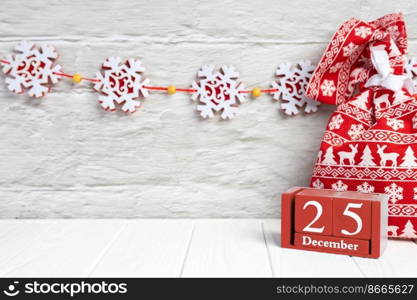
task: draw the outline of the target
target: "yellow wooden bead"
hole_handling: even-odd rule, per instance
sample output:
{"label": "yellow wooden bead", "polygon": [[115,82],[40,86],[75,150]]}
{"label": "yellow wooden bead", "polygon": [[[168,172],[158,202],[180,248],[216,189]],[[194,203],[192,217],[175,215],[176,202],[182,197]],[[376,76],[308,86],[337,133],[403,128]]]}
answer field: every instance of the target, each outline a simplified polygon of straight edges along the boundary
{"label": "yellow wooden bead", "polygon": [[253,88],[252,92],[252,96],[255,97],[259,97],[262,93],[261,89],[259,88]]}
{"label": "yellow wooden bead", "polygon": [[171,95],[176,93],[176,87],[172,85],[171,85],[167,87],[167,93]]}
{"label": "yellow wooden bead", "polygon": [[82,80],[82,76],[79,74],[74,74],[72,78],[73,82],[78,83],[80,83]]}

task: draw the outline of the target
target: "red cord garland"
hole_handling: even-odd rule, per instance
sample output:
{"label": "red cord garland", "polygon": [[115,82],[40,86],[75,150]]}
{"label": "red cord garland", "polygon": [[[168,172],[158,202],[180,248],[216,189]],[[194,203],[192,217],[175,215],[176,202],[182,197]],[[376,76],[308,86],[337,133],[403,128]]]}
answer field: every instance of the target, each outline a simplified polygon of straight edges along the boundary
{"label": "red cord garland", "polygon": [[[70,78],[74,78],[74,75],[69,74],[60,72],[54,72],[54,74],[60,76]],[[98,82],[98,80],[96,79],[91,78],[81,77],[82,80],[85,80],[93,82]]]}
{"label": "red cord garland", "polygon": [[[143,87],[149,90],[153,90],[166,91],[168,90],[168,87],[156,86],[145,86]],[[178,92],[193,93],[197,91],[198,90],[193,89],[181,88],[177,88],[176,91]]]}
{"label": "red cord garland", "polygon": [[[260,89],[260,92],[263,93],[271,93],[276,92],[279,90],[277,89]],[[253,93],[253,90],[242,90],[244,91],[239,91],[239,93]]]}
{"label": "red cord garland", "polygon": [[[163,91],[167,91],[169,87],[157,86],[145,86],[143,87],[149,90]],[[196,89],[186,88],[176,88],[176,92],[193,93],[198,91]],[[74,78],[74,75],[68,74],[69,73],[58,72],[54,72],[54,74],[60,76],[68,78]],[[261,89],[260,91],[263,93],[271,93],[276,92],[279,90],[275,89]],[[92,82],[97,82],[100,80],[96,79],[84,77],[81,77],[82,80],[86,80]],[[6,60],[0,59],[0,63],[6,64],[10,64],[10,62]],[[254,91],[252,90],[243,90],[245,91],[240,91],[240,93],[251,93]]]}

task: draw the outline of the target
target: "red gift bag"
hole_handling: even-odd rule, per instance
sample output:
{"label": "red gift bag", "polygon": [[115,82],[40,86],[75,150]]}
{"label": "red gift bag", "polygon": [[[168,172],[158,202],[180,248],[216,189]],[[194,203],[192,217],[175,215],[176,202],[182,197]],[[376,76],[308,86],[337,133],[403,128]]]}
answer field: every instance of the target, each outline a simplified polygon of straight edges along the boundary
{"label": "red gift bag", "polygon": [[417,238],[417,99],[414,95],[414,88],[411,80],[404,75],[404,65],[407,48],[407,39],[405,26],[402,14],[390,14],[371,22],[365,22],[355,19],[351,19],[344,23],[334,35],[312,76],[307,89],[307,96],[325,103],[338,105],[336,110],[331,116],[326,129],[312,176],[311,186],[317,188],[326,188],[341,191],[351,190],[367,193],[385,193],[389,195],[389,208],[388,233],[390,237]]}

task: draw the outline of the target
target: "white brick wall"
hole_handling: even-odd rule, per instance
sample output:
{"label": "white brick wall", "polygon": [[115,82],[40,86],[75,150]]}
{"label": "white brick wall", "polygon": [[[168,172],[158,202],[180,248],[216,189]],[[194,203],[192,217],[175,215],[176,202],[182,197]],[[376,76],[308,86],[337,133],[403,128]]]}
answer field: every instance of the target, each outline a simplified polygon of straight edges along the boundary
{"label": "white brick wall", "polygon": [[[88,83],[73,85],[68,81],[61,82],[52,93],[40,101],[9,94],[2,79],[0,85],[0,217],[34,217],[39,218],[86,217],[273,217],[279,214],[279,194],[290,186],[307,184],[326,121],[333,108],[322,106],[320,112],[307,116],[285,117],[278,112],[278,105],[267,95],[241,106],[237,117],[232,122],[200,120],[188,95],[179,94],[169,97],[155,93],[146,100],[140,111],[130,116],[102,111]],[[187,87],[203,63],[234,64],[247,86],[268,87],[279,63],[309,59],[316,62],[332,34],[344,20],[350,17],[372,19],[390,12],[415,11],[415,0],[399,1],[347,0],[343,1],[313,0],[273,1],[201,1],[197,0],[177,1],[105,1],[101,0],[43,1],[24,1],[2,0],[0,12],[0,54],[7,54],[21,38],[55,45],[61,54],[60,61],[66,72],[92,76],[106,57],[113,55],[142,58],[148,76],[154,84],[171,84]],[[407,16],[411,53],[417,55],[417,13]]]}

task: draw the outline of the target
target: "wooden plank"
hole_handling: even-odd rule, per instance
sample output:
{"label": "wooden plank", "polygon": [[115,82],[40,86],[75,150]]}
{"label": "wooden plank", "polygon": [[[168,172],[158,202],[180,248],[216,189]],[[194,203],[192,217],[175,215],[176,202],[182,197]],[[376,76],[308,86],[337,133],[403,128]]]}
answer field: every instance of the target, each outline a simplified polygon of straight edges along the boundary
{"label": "wooden plank", "polygon": [[272,274],[268,257],[260,220],[248,220],[224,219],[222,220],[200,220],[196,221],[193,236],[183,270],[182,277],[271,277]]}
{"label": "wooden plank", "polygon": [[194,221],[192,220],[129,220],[126,227],[123,230],[108,251],[89,274],[91,276],[100,277],[179,277],[185,258],[188,244],[190,240]]}
{"label": "wooden plank", "polygon": [[379,259],[368,259],[356,257],[353,258],[358,266],[366,277],[417,277],[417,245],[414,241],[400,240],[389,240],[384,253]]}
{"label": "wooden plank", "polygon": [[[31,240],[23,247],[19,247],[18,241],[23,244],[21,240],[31,235],[43,222],[42,220],[35,220],[28,222],[16,221],[20,227],[19,232],[20,237],[16,239],[12,237],[7,239],[8,243],[15,245],[16,251],[14,256],[9,254],[10,258],[7,262],[3,262],[3,266],[1,270],[3,276],[14,277],[83,277],[87,275],[92,266],[96,264],[96,260],[100,257],[112,240],[120,231],[124,225],[124,221],[116,220],[58,220],[47,224],[47,228],[37,236]],[[14,250],[10,247],[9,251]],[[20,224],[26,224],[22,227]]]}
{"label": "wooden plank", "polygon": [[30,248],[34,240],[42,233],[56,224],[56,222],[52,220],[20,220],[9,219],[5,220],[0,220],[0,276],[5,276],[6,273],[14,267],[14,266],[11,262],[25,250]]}
{"label": "wooden plank", "polygon": [[410,241],[389,241],[387,249],[380,259],[369,259],[280,248],[280,220],[227,220],[134,220],[130,221],[110,220],[0,220],[0,276],[16,277],[69,276],[106,276],[199,277],[264,277],[268,276],[283,277],[356,277],[365,275],[371,277],[417,277],[417,261],[413,259],[417,254],[417,243]]}
{"label": "wooden plank", "polygon": [[280,246],[280,220],[263,220],[263,225],[265,237],[271,261],[273,273],[273,277],[362,277],[363,275],[350,256],[331,254],[282,248]]}

